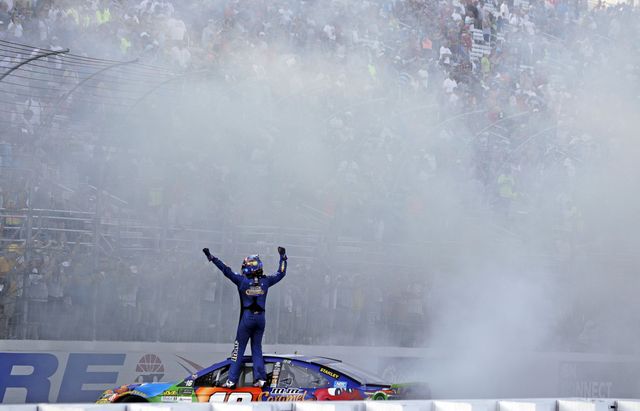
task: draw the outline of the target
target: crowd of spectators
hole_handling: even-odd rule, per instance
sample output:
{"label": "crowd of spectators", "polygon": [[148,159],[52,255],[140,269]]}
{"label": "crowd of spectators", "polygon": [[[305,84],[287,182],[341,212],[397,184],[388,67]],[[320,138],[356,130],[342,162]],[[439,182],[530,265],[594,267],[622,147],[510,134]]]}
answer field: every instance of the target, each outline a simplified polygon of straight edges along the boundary
{"label": "crowd of spectators", "polygon": [[[464,190],[481,193],[480,209],[496,216],[503,229],[522,234],[542,220],[551,222],[549,247],[563,255],[575,255],[585,222],[571,191],[577,175],[606,155],[605,142],[577,124],[576,107],[592,67],[614,68],[613,74],[637,86],[638,63],[609,65],[622,55],[638,55],[639,8],[624,4],[610,6],[574,0],[488,0],[228,1],[0,0],[0,67],[4,72],[38,50],[70,49],[75,55],[43,58],[31,72],[28,64],[0,83],[4,93],[0,103],[0,164],[2,168],[3,252],[0,263],[5,289],[0,328],[15,339],[19,328],[33,338],[57,338],[227,342],[235,325],[235,297],[205,263],[156,255],[157,250],[104,255],[87,246],[73,229],[92,231],[93,220],[60,223],[60,229],[25,251],[25,216],[13,216],[28,207],[100,213],[106,219],[130,216],[169,227],[213,225],[228,229],[259,220],[273,205],[294,204],[293,211],[268,222],[276,227],[295,218],[321,233],[322,242],[307,263],[293,268],[298,282],[285,282],[274,292],[270,321],[279,324],[267,333],[267,342],[353,344],[371,341],[412,346],[428,341],[429,281],[403,289],[391,278],[371,284],[360,274],[319,264],[340,237],[386,244],[422,237],[414,228],[428,224],[435,232],[450,231],[453,217],[425,211],[459,207],[434,200],[431,193],[402,187],[439,187],[464,180]],[[114,133],[110,123],[125,116],[149,90],[171,78],[200,71],[242,96],[222,98],[216,110],[242,105],[243,113],[232,120],[261,124],[259,136],[241,144],[251,163],[231,172],[223,159],[212,167],[210,157],[190,147],[171,147],[176,158],[152,158]],[[292,172],[273,165],[286,150],[282,136],[306,135],[292,144],[299,153],[326,148],[327,178],[313,184],[282,176]],[[286,190],[267,190],[249,208],[233,190],[241,180],[265,187],[275,178],[285,181]],[[79,83],[109,65],[92,57],[121,61],[139,59],[144,65],[118,68],[109,74],[98,74],[81,93],[69,94]],[[204,170],[212,184],[187,193],[187,182]],[[321,308],[308,304],[312,290],[326,290],[315,299]],[[194,102],[208,101],[195,90],[185,86]],[[315,113],[295,120],[301,106]],[[21,306],[24,283],[28,284],[28,304]],[[173,101],[169,118],[180,114]],[[22,321],[14,313],[27,311],[29,317]],[[76,327],[80,320],[92,327]]]}
{"label": "crowd of spectators", "polygon": [[[79,252],[83,247],[40,247],[27,264],[22,247],[14,244],[0,256],[1,284],[7,288],[2,291],[1,331],[3,338],[102,340],[185,342],[212,342],[225,343],[234,334],[239,310],[235,288],[204,259],[187,260],[183,257],[129,260],[127,265],[123,261],[101,260],[97,265],[89,252]],[[317,275],[310,265],[298,263],[291,266],[293,280],[272,291],[268,309],[270,326],[265,337],[268,343],[305,344],[394,344],[411,346],[423,344],[425,335],[411,328],[425,322],[427,298],[422,288],[411,287],[396,290],[391,279],[371,285],[360,274]],[[28,305],[25,321],[18,315],[24,308],[23,303]],[[24,282],[28,283],[26,301],[22,297]],[[313,306],[308,300],[318,301]],[[356,329],[356,338],[350,334]]]}

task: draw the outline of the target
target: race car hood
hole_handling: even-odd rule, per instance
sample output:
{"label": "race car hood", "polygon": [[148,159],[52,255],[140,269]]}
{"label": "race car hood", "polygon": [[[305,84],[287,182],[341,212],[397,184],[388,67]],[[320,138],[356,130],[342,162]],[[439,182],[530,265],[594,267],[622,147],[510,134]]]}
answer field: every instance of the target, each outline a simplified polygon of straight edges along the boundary
{"label": "race car hood", "polygon": [[170,387],[175,384],[175,382],[167,383],[163,383],[157,382],[159,383],[146,383],[135,385],[130,386],[131,390],[136,392],[136,394],[143,394],[142,397],[148,398],[156,396],[161,394]]}
{"label": "race car hood", "polygon": [[130,394],[139,396],[143,398],[150,398],[162,393],[175,383],[146,383],[125,385],[111,389],[105,390],[97,402],[100,403],[114,402],[123,395],[130,395]]}

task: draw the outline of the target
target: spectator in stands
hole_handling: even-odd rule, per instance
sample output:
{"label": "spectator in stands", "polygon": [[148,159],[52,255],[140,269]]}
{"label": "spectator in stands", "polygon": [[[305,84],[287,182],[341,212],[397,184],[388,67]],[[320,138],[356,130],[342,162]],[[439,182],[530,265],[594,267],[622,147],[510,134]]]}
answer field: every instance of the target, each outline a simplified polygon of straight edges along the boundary
{"label": "spectator in stands", "polygon": [[42,330],[43,339],[60,339],[64,337],[59,326],[65,319],[65,308],[64,299],[65,279],[61,265],[66,262],[59,263],[55,257],[49,256],[45,256],[45,265],[43,269],[44,280],[47,286],[48,296],[46,322]]}

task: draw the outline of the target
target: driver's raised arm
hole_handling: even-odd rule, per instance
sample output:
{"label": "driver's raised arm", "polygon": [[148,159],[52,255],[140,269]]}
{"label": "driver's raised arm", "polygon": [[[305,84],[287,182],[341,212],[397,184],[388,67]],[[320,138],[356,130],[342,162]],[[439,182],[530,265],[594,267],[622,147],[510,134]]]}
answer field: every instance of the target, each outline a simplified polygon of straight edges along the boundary
{"label": "driver's raised arm", "polygon": [[269,287],[270,286],[274,285],[283,279],[286,274],[288,257],[287,257],[285,247],[277,247],[280,255],[280,259],[278,268],[277,272],[273,275],[267,277],[268,283]]}
{"label": "driver's raised arm", "polygon": [[234,284],[239,285],[242,283],[243,276],[236,273],[221,260],[210,253],[208,248],[204,248],[203,251],[207,258],[211,262],[222,272],[224,276],[231,280]]}

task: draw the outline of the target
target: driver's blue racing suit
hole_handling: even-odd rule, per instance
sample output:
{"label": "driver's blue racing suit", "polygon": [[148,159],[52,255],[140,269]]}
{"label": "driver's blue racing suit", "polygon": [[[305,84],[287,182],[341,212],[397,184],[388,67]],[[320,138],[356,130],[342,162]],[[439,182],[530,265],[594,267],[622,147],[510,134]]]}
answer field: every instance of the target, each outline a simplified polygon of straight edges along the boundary
{"label": "driver's blue racing suit", "polygon": [[287,262],[286,257],[281,256],[278,269],[274,275],[251,278],[236,273],[219,259],[213,256],[212,261],[218,269],[237,286],[240,298],[241,306],[240,318],[231,358],[232,362],[227,379],[234,384],[238,382],[241,366],[241,361],[249,339],[251,339],[251,350],[253,365],[253,380],[266,380],[266,375],[261,343],[265,327],[265,317],[266,299],[269,288],[279,282],[286,274]]}

